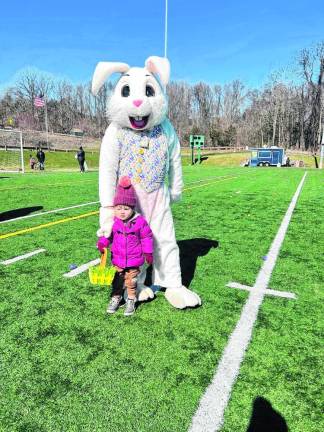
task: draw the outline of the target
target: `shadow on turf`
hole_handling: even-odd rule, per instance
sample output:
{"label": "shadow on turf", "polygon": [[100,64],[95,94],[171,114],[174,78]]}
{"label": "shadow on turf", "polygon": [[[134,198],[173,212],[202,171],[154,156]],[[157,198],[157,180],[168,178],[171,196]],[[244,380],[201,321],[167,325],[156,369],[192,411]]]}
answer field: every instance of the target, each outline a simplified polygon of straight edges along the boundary
{"label": "shadow on turf", "polygon": [[208,156],[203,156],[200,158],[200,162],[198,158],[195,158],[194,163],[194,164],[198,164],[199,161],[200,165],[203,161],[208,160]]}
{"label": "shadow on turf", "polygon": [[273,409],[272,405],[269,401],[262,397],[257,397],[253,403],[253,409],[252,414],[249,425],[246,432],[288,432],[288,427],[286,422],[284,418],[280,413]]}
{"label": "shadow on turf", "polygon": [[33,212],[43,209],[43,206],[35,206],[33,207],[28,207],[15,209],[0,213],[0,222],[6,221],[9,220],[28,215]]}
{"label": "shadow on turf", "polygon": [[[192,238],[194,239],[182,240],[177,242],[179,248],[181,273],[182,277],[182,282],[184,286],[189,287],[191,282],[194,277],[197,261],[198,257],[207,255],[211,248],[217,248],[219,243],[215,240],[212,240],[204,238]],[[147,270],[145,285],[150,286],[152,285],[152,265]]]}

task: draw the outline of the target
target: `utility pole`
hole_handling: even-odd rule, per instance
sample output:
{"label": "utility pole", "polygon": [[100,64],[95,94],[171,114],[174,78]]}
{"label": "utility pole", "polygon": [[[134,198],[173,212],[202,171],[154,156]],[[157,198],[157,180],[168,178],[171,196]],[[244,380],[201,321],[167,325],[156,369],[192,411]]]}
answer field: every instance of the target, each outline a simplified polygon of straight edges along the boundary
{"label": "utility pole", "polygon": [[320,161],[319,168],[322,169],[323,167],[324,148],[324,125],[323,123],[322,132],[322,138],[320,148]]}

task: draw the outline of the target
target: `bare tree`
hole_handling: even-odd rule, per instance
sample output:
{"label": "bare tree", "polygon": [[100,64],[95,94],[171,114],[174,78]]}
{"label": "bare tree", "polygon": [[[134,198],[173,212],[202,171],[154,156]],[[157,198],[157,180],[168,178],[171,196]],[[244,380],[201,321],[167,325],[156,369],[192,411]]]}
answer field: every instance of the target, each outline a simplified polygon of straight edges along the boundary
{"label": "bare tree", "polygon": [[[324,66],[324,42],[322,42],[312,49],[305,49],[301,51],[299,59],[299,64],[301,67],[301,72],[305,79],[310,103],[308,110],[305,114],[307,116],[306,127],[306,148],[317,149],[320,143],[321,137],[321,130],[322,126],[321,124],[323,116],[322,112],[323,108],[323,100]],[[318,70],[318,74],[316,73],[316,69]]]}
{"label": "bare tree", "polygon": [[211,124],[215,110],[215,100],[214,98],[215,94],[209,85],[205,83],[201,82],[193,86],[192,91],[193,115],[200,127],[203,132],[207,134]]}
{"label": "bare tree", "polygon": [[[207,144],[215,146],[242,145],[257,146],[276,145],[293,148],[317,150],[323,131],[324,109],[323,87],[324,83],[324,41],[315,47],[304,49],[300,54],[297,61],[299,80],[295,82],[286,80],[283,71],[271,75],[266,85],[258,89],[247,89],[239,79],[222,86],[216,84],[212,85],[202,82],[192,85],[186,82],[171,82],[167,89],[169,101],[169,115],[181,140],[182,146],[189,142],[189,134],[205,134]],[[34,100],[37,95],[44,94],[47,100],[47,108],[50,131],[68,133],[75,127],[82,129],[86,134],[96,137],[102,136],[108,124],[106,113],[107,101],[114,87],[109,83],[104,85],[95,99],[91,93],[90,83],[75,85],[66,81],[58,80],[34,70],[27,70],[20,76],[15,85],[8,89],[0,98],[0,123],[4,124],[11,119],[15,119],[15,124],[21,128],[44,129],[44,109],[35,109]]]}
{"label": "bare tree", "polygon": [[190,87],[187,83],[181,82],[171,82],[168,86],[167,91],[169,102],[169,117],[171,120],[179,135],[180,143],[187,139],[188,131],[192,123],[192,119],[193,117],[191,108],[192,104],[192,95]]}

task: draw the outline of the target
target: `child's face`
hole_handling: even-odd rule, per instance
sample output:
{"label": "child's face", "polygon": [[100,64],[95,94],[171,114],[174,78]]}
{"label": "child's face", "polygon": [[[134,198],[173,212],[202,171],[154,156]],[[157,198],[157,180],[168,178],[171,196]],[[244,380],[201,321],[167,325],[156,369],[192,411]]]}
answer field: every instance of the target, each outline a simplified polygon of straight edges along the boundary
{"label": "child's face", "polygon": [[115,215],[115,216],[123,221],[129,219],[131,216],[133,212],[133,210],[131,207],[124,205],[118,205],[114,207]]}

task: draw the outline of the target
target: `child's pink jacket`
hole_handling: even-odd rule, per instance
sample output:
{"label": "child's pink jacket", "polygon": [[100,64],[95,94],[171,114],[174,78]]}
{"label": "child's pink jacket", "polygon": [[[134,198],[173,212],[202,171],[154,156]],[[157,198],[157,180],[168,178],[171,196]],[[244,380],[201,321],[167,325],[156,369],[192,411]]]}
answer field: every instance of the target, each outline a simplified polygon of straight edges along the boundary
{"label": "child's pink jacket", "polygon": [[112,233],[108,240],[111,245],[112,259],[113,264],[121,268],[134,267],[138,267],[144,264],[145,260],[144,253],[153,254],[153,234],[148,224],[142,215],[135,215],[133,218],[125,223],[121,220],[117,218],[114,219],[114,223],[112,229]]}

